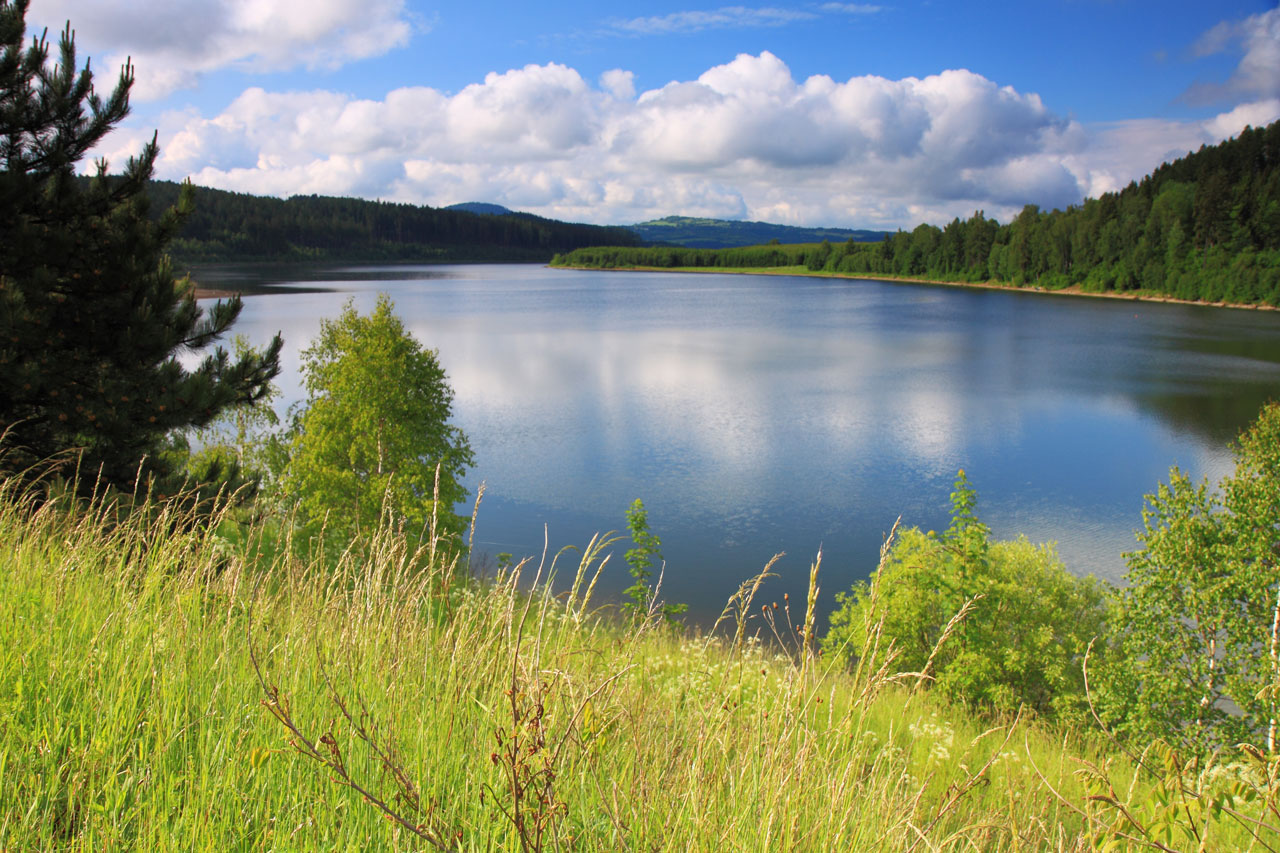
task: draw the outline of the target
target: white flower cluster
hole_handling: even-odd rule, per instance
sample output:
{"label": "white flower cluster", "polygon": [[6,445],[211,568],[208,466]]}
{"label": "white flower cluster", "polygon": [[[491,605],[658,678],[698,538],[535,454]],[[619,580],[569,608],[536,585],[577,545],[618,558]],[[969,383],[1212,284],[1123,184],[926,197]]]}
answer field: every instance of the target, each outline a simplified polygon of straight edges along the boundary
{"label": "white flower cluster", "polygon": [[991,766],[995,767],[1005,763],[1020,764],[1020,756],[1016,751],[1010,750],[1006,750],[999,753],[991,762]]}
{"label": "white flower cluster", "polygon": [[935,711],[928,720],[920,720],[909,725],[908,729],[914,740],[921,741],[927,741],[929,745],[929,762],[942,761],[950,758],[950,751],[954,744],[954,731],[948,721],[944,720],[939,721],[938,715]]}
{"label": "white flower cluster", "polygon": [[755,699],[762,684],[775,682],[777,674],[789,672],[788,660],[765,647],[758,639],[748,637],[739,652],[731,652],[728,643],[719,638],[687,639],[646,660],[650,684],[657,686],[661,693],[678,702],[703,702],[712,696],[717,703],[734,707],[748,705]]}

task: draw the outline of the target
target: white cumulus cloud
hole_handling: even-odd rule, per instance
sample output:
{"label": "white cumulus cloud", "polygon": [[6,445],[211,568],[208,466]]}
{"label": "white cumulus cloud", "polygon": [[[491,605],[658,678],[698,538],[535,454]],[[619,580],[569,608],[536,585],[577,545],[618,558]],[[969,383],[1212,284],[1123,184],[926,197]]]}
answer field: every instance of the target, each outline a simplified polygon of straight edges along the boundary
{"label": "white cumulus cloud", "polygon": [[600,83],[603,88],[618,98],[625,99],[632,99],[635,95],[635,76],[633,72],[621,69],[612,69],[603,73],[600,78]]}
{"label": "white cumulus cloud", "polygon": [[1131,181],[1140,178],[1161,164],[1175,160],[1197,150],[1203,145],[1212,145],[1238,134],[1247,126],[1261,127],[1280,119],[1280,98],[1240,105],[1228,111],[1203,120],[1179,121],[1160,119],[1140,119],[1108,123],[1094,127],[1087,138],[1082,138],[1063,161],[1091,196],[1121,189]]}
{"label": "white cumulus cloud", "polygon": [[[453,94],[426,87],[400,88],[375,101],[327,91],[283,92],[249,89],[218,114],[172,113],[161,122],[159,176],[238,191],[285,196],[318,192],[439,205],[471,200],[492,201],[554,218],[626,224],[669,214],[761,219],[792,223],[894,228],[967,216],[977,209],[1006,220],[1027,203],[1060,207],[1128,183],[1162,161],[1280,115],[1280,102],[1257,102],[1200,122],[1136,121],[1089,128],[1055,114],[1038,98],[961,69],[900,81],[870,75],[839,81],[820,74],[798,81],[780,57],[767,53],[739,56],[694,78],[635,94],[633,74],[619,68],[605,73],[594,87],[573,68],[552,63],[493,73]],[[118,134],[104,152],[115,159],[150,136],[141,132]]]}
{"label": "white cumulus cloud", "polygon": [[114,48],[104,67],[121,66],[131,56],[138,75],[132,96],[139,101],[159,99],[176,90],[194,86],[202,74],[227,67],[261,70],[335,67],[354,60],[376,56],[407,43],[414,28],[403,0],[42,0],[30,13],[31,22],[57,30],[68,20],[74,21],[79,45],[110,44]]}

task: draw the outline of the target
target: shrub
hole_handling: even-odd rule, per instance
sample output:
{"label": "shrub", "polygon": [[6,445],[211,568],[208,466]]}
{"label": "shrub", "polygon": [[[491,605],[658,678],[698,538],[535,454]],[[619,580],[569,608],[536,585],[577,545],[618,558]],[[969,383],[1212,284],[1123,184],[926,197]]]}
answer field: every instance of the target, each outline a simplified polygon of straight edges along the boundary
{"label": "shrub", "polygon": [[[1024,705],[1047,717],[1077,719],[1085,712],[1081,662],[1091,640],[1104,630],[1105,589],[1094,577],[1075,578],[1065,568],[1050,545],[1034,545],[1025,539],[991,542],[988,528],[975,517],[976,495],[961,470],[952,497],[953,510],[950,528],[941,535],[912,528],[899,535],[886,561],[870,579],[837,596],[840,603],[824,641],[825,650],[854,662],[874,645],[892,642],[897,653],[893,666],[897,672],[922,672],[950,697],[974,706],[998,712],[1012,712]],[[967,614],[953,625],[953,618],[970,604]]]}

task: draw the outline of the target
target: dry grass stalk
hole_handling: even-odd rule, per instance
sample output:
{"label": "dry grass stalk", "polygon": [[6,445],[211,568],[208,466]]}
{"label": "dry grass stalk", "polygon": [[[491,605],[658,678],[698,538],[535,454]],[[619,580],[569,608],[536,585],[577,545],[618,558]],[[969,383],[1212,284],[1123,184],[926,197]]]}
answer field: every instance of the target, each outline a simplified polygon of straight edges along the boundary
{"label": "dry grass stalk", "polygon": [[760,573],[742,583],[737,591],[730,597],[721,613],[715,622],[710,633],[714,634],[722,622],[732,617],[736,624],[733,645],[734,650],[740,652],[745,638],[745,628],[750,616],[752,604],[759,589],[765,579],[778,576],[770,571],[784,554],[778,553],[771,558]]}
{"label": "dry grass stalk", "polygon": [[[267,679],[258,660],[252,636],[253,618],[250,612],[247,640],[250,660],[265,698],[260,702],[276,720],[290,732],[289,744],[300,754],[316,762],[329,771],[331,780],[354,791],[393,822],[441,852],[456,850],[433,826],[411,820],[372,790],[371,786],[351,775],[339,741],[331,727],[314,740],[306,735],[294,720],[290,703],[277,686]],[[420,798],[392,749],[380,744],[364,724],[355,720],[325,672],[332,698],[359,739],[365,743],[381,766],[392,776],[399,788],[398,794],[403,804],[414,812],[420,807]]]}

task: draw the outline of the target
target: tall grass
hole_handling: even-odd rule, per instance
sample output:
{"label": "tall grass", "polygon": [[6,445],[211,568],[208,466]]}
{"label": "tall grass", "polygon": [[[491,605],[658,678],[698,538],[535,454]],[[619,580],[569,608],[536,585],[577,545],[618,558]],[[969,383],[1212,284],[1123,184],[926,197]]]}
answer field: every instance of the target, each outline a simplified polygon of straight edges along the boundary
{"label": "tall grass", "polygon": [[[257,526],[236,546],[168,506],[119,521],[107,510],[27,501],[6,486],[0,500],[0,761],[0,849],[778,850],[1085,850],[1102,823],[1089,818],[1077,756],[1115,776],[1132,775],[1131,766],[1088,747],[1084,739],[1022,719],[982,723],[915,688],[917,679],[886,676],[890,643],[850,674],[825,662],[812,644],[811,612],[820,570],[815,563],[805,617],[787,629],[787,609],[754,600],[759,583],[748,578],[725,611],[729,631],[682,635],[653,618],[624,624],[592,598],[593,581],[608,564],[609,541],[523,563],[483,584],[469,580],[442,551],[412,548],[388,530],[333,562],[296,556],[300,547],[263,547],[272,530]],[[560,596],[550,594],[555,574],[573,575]]]}

